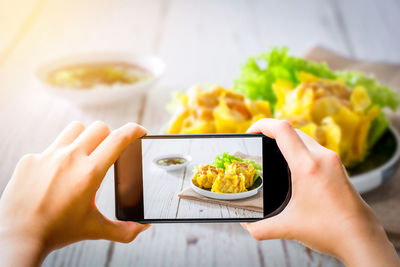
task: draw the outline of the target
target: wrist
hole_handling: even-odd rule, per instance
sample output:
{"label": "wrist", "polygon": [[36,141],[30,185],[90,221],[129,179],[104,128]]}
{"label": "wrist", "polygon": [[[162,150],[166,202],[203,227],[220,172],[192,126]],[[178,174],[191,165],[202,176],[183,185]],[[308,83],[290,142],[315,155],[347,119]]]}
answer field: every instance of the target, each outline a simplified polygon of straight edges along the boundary
{"label": "wrist", "polygon": [[347,239],[340,248],[336,256],[347,266],[398,266],[398,260],[396,252],[393,246],[388,239],[383,228],[377,220],[373,222],[362,222],[355,225],[354,224],[352,233],[348,233]]}
{"label": "wrist", "polygon": [[7,266],[39,266],[43,261],[49,252],[45,248],[44,243],[38,238],[32,235],[27,235],[23,233],[17,233],[12,231],[8,231],[0,230],[0,252],[2,260],[2,265]]}

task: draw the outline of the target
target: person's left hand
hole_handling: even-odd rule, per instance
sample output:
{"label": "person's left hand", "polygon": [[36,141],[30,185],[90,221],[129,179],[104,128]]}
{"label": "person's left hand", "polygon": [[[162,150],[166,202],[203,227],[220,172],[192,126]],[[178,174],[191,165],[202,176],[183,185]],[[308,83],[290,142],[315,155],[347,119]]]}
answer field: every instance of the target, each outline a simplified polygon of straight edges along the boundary
{"label": "person's left hand", "polygon": [[86,129],[81,123],[74,122],[69,125],[58,137],[53,144],[42,153],[26,155],[19,162],[12,177],[5,190],[0,200],[0,246],[1,255],[10,261],[8,263],[16,264],[14,254],[18,252],[21,258],[37,257],[34,261],[22,263],[21,265],[39,264],[50,251],[84,239],[105,239],[121,242],[130,242],[141,232],[150,226],[132,222],[111,220],[103,216],[96,207],[94,199],[97,191],[107,171],[116,160],[122,151],[135,139],[145,135],[146,129],[136,124],[130,123],[110,133],[108,126],[101,122],[96,122]]}

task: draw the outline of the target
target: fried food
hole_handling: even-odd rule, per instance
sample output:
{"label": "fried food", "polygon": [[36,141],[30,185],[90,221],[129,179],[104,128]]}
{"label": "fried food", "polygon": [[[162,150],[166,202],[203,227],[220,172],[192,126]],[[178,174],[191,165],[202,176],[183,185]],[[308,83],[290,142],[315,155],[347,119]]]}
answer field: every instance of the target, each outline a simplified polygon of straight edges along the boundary
{"label": "fried food", "polygon": [[195,168],[195,173],[192,179],[193,182],[197,187],[207,189],[211,189],[212,192],[221,193],[235,193],[246,192],[249,187],[253,185],[254,181],[258,176],[257,171],[251,163],[242,162],[234,160],[232,163],[225,163],[225,170],[221,168],[217,168],[212,165],[201,165]]}
{"label": "fried food", "polygon": [[257,171],[251,163],[247,164],[246,162],[242,162],[236,161],[234,160],[232,164],[228,165],[230,164],[225,163],[226,172],[229,173],[236,173],[237,175],[241,175],[244,177],[245,183],[245,187],[247,188],[253,185],[255,176],[256,176]]}
{"label": "fried food", "polygon": [[[333,150],[339,154],[345,167],[351,166],[363,160],[367,153],[368,147],[368,134],[371,128],[372,121],[380,114],[379,106],[373,105],[365,88],[361,86],[353,88],[348,86],[340,79],[329,79],[319,78],[309,73],[299,72],[299,78],[300,82],[295,88],[289,80],[279,79],[273,84],[273,89],[277,99],[274,112],[275,118],[288,120],[294,127],[301,130],[329,149]],[[271,117],[271,110],[268,101],[260,100],[248,100],[243,95],[221,87],[215,86],[207,90],[203,90],[198,86],[193,88],[188,94],[181,95],[180,100],[181,108],[168,130],[168,134],[228,133],[244,133],[250,125],[261,118]],[[246,186],[250,185],[246,181]]]}
{"label": "fried food", "polygon": [[310,74],[302,72],[299,76],[300,80],[300,84],[294,88],[287,80],[278,80],[274,85],[274,90],[277,96],[278,100],[275,113],[276,118],[288,120],[294,127],[299,129],[315,139],[322,145],[336,152],[340,155],[342,161],[345,166],[351,166],[361,161],[366,154],[368,148],[368,144],[367,140],[372,121],[379,115],[379,107],[371,105],[371,101],[364,87],[358,86],[354,88],[350,88],[341,80],[331,80],[318,78]]}
{"label": "fried food", "polygon": [[247,190],[245,186],[245,176],[241,173],[237,174],[236,169],[229,169],[231,170],[227,170],[224,174],[219,174],[213,185],[211,190],[212,192],[221,193],[235,193],[246,192]]}
{"label": "fried food", "polygon": [[255,176],[257,172],[254,168],[252,164],[248,164],[244,162],[234,161],[230,164],[225,162],[225,174],[219,174],[212,187],[212,192],[223,193],[235,193],[246,192],[248,187],[254,184],[253,183]]}
{"label": "fried food", "polygon": [[189,90],[188,94],[182,94],[179,98],[179,108],[177,114],[170,125],[167,134],[189,134],[212,133],[240,133],[245,132],[252,123],[262,118],[271,117],[271,113],[269,101],[259,100],[252,101],[247,99],[241,94],[218,86],[214,86],[207,90],[202,90],[200,86],[195,86]]}
{"label": "fried food", "polygon": [[192,179],[193,182],[197,187],[206,189],[210,189],[220,173],[224,173],[222,169],[218,169],[214,166],[207,164],[206,165],[202,165],[195,167],[195,173]]}

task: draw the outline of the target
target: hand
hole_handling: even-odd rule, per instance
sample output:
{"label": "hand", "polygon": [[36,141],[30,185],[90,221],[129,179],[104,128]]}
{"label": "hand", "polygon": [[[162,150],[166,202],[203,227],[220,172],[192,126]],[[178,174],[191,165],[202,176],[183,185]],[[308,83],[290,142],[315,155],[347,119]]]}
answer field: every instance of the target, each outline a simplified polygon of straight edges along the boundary
{"label": "hand", "polygon": [[279,215],[253,223],[242,224],[255,239],[259,240],[283,238],[296,240],[318,251],[330,254],[339,258],[347,265],[358,266],[394,266],[399,263],[394,248],[388,240],[383,229],[369,207],[362,199],[352,186],[338,155],[334,152],[323,147],[306,134],[293,128],[289,122],[271,119],[262,119],[249,128],[248,133],[261,133],[275,139],[291,170],[292,188],[292,196],[286,208]]}
{"label": "hand", "polygon": [[74,123],[70,124],[58,137],[53,144],[42,153],[26,155],[19,162],[12,177],[5,190],[0,200],[0,250],[3,265],[38,265],[50,251],[84,239],[105,239],[121,242],[130,242],[142,231],[150,226],[132,222],[126,222],[108,219],[101,214],[97,208],[94,201],[96,193],[107,171],[127,145],[135,139],[145,135],[146,130],[137,124],[130,123],[110,133],[108,126],[101,122],[95,122],[87,129],[80,123]]}

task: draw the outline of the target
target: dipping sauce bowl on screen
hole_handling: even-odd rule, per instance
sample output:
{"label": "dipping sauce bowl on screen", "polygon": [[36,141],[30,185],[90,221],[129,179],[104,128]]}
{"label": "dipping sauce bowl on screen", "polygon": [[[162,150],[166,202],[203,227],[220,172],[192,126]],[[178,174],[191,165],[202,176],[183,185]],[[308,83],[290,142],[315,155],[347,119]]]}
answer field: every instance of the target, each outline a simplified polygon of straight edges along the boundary
{"label": "dipping sauce bowl on screen", "polygon": [[192,160],[191,156],[187,155],[175,154],[170,154],[166,155],[158,156],[153,159],[153,163],[158,167],[167,171],[173,171],[185,168],[190,162]]}
{"label": "dipping sauce bowl on screen", "polygon": [[40,87],[44,89],[49,93],[68,100],[79,105],[88,106],[96,106],[129,101],[134,97],[140,95],[156,83],[163,73],[165,69],[164,63],[160,58],[150,55],[135,55],[127,53],[121,53],[105,52],[103,53],[95,53],[71,56],[47,62],[38,68],[35,75]]}

